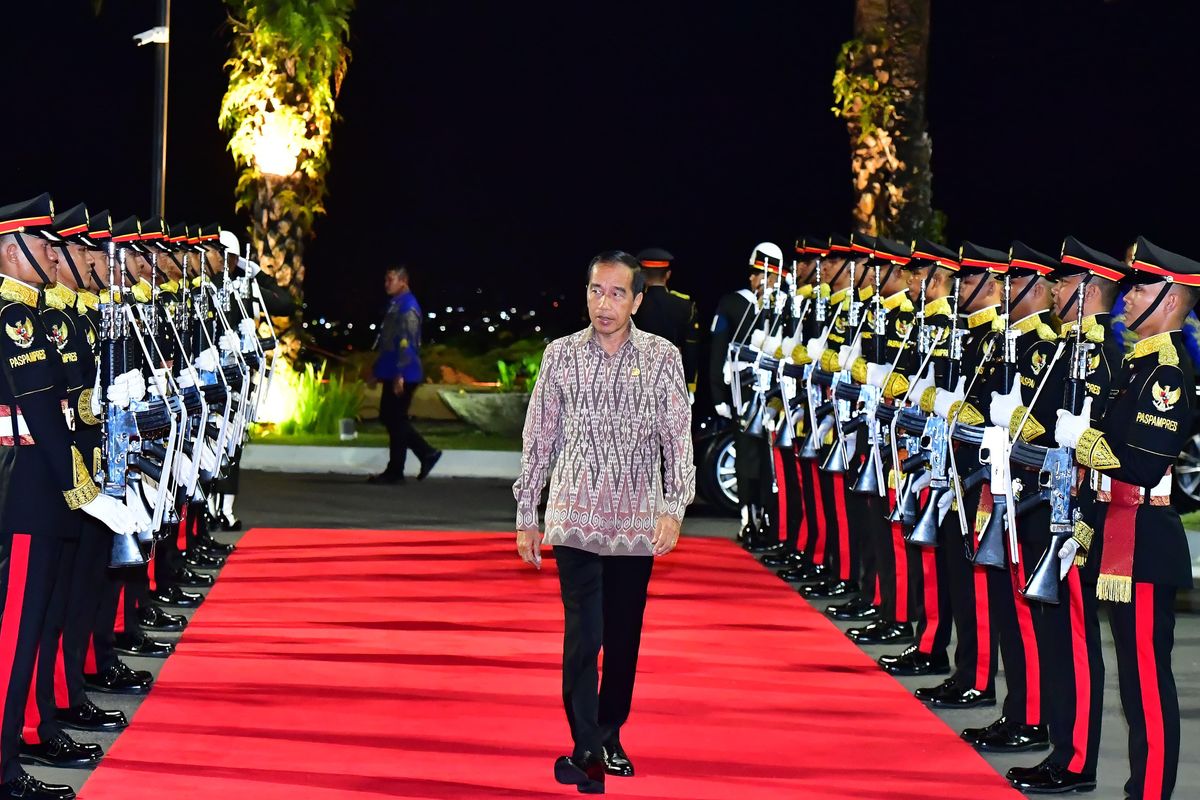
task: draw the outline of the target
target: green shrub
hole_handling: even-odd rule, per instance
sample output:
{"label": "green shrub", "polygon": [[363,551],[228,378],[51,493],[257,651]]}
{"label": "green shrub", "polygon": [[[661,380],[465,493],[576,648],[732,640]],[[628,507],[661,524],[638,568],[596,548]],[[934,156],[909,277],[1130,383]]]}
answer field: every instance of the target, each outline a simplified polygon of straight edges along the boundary
{"label": "green shrub", "polygon": [[305,364],[303,371],[282,374],[276,378],[293,382],[294,400],[290,416],[279,424],[278,430],[283,435],[306,434],[337,434],[339,420],[346,418],[357,418],[365,393],[365,385],[363,381],[338,373],[326,378],[327,362],[322,362],[319,369],[310,363]]}

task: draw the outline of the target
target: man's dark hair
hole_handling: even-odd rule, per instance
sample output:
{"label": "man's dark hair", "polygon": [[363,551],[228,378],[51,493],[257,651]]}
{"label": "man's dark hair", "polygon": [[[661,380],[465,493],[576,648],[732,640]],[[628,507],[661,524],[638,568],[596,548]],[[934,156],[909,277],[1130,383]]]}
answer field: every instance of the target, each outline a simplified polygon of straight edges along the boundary
{"label": "man's dark hair", "polygon": [[409,279],[409,274],[407,265],[403,264],[393,266],[389,267],[385,270],[385,274],[390,274],[395,273],[402,279]]}
{"label": "man's dark hair", "polygon": [[1120,283],[1104,279],[1094,279],[1089,281],[1089,285],[1093,285],[1098,289],[1101,301],[1107,308],[1111,308],[1115,303],[1116,299],[1122,288]]}
{"label": "man's dark hair", "polygon": [[588,265],[587,274],[587,285],[590,285],[595,267],[602,264],[611,265],[620,264],[630,269],[632,273],[632,290],[634,296],[643,293],[645,288],[645,278],[640,261],[632,255],[624,251],[614,250],[603,252],[594,257]]}

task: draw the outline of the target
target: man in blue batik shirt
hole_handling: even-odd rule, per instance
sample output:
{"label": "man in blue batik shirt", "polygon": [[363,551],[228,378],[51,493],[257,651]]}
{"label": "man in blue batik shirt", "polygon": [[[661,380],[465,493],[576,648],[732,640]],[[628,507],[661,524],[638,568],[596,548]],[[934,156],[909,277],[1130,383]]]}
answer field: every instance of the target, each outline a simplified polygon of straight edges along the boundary
{"label": "man in blue batik shirt", "polygon": [[395,484],[404,482],[403,472],[408,449],[412,449],[421,464],[417,479],[422,480],[428,475],[443,453],[431,447],[410,423],[409,410],[414,392],[424,378],[419,356],[422,316],[420,307],[410,290],[408,271],[403,265],[389,269],[386,273],[384,287],[389,299],[376,347],[378,353],[373,369],[373,376],[382,383],[380,418],[389,433],[390,460],[385,471],[368,479],[373,484]]}

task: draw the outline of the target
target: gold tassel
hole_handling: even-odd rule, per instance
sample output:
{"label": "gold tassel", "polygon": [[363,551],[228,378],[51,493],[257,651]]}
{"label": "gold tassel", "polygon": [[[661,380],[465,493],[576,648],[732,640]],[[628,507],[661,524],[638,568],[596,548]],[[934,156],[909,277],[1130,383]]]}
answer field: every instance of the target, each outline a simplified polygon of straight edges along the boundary
{"label": "gold tassel", "polygon": [[1097,599],[1113,602],[1132,603],[1132,580],[1131,576],[1103,574],[1099,576],[1097,587]]}

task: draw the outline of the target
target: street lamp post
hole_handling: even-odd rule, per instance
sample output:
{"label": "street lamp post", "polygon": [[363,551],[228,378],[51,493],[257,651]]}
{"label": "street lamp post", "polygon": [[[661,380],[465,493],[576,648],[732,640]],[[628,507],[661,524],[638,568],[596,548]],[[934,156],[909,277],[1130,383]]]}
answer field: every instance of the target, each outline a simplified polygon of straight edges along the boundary
{"label": "street lamp post", "polygon": [[158,45],[155,58],[154,130],[153,136],[151,173],[152,197],[152,212],[160,216],[165,216],[165,192],[167,127],[170,9],[172,0],[159,0],[157,27],[133,36],[139,46],[147,44]]}

